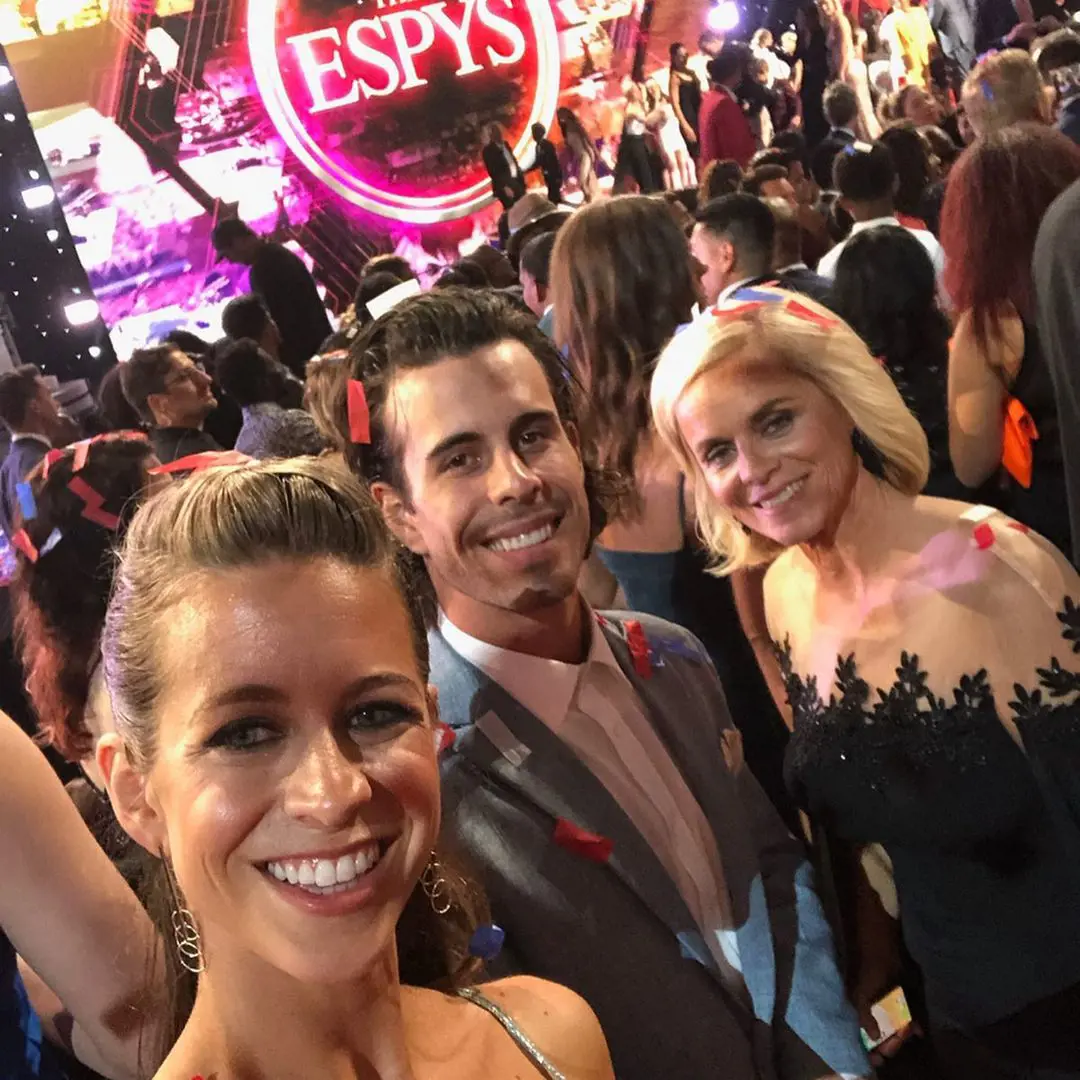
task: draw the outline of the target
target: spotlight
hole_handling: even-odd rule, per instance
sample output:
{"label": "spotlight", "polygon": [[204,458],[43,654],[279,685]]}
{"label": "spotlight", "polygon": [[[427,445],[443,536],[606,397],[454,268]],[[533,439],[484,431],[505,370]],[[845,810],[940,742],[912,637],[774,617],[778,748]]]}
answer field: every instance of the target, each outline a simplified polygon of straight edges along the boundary
{"label": "spotlight", "polygon": [[33,210],[42,208],[52,203],[55,198],[55,192],[50,184],[38,184],[22,190],[22,199],[27,209]]}
{"label": "spotlight", "polygon": [[53,229],[49,229],[46,233],[46,238],[50,243],[54,243],[58,241],[60,235],[59,230]]}
{"label": "spotlight", "polygon": [[734,30],[740,22],[740,16],[737,4],[732,0],[720,0],[709,11],[706,21],[708,28],[715,31],[725,33]]}
{"label": "spotlight", "polygon": [[95,346],[90,346],[88,350],[90,357],[96,359],[100,357],[102,351],[100,347],[93,345]]}
{"label": "spotlight", "polygon": [[99,305],[95,299],[82,299],[65,304],[64,313],[69,323],[73,326],[82,326],[91,323],[99,317]]}
{"label": "spotlight", "polygon": [[14,78],[9,68],[5,65],[0,65],[0,88],[6,86],[14,81]]}

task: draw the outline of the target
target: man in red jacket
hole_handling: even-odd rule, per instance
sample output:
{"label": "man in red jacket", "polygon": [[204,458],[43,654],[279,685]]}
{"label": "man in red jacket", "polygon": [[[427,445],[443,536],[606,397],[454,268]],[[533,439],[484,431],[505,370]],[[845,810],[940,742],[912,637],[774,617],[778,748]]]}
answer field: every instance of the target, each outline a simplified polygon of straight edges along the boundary
{"label": "man in red jacket", "polygon": [[698,167],[702,169],[713,160],[734,159],[744,170],[757,148],[752,132],[733,91],[743,77],[744,55],[737,47],[728,43],[708,65],[712,88],[704,95],[700,115],[700,136],[701,158]]}

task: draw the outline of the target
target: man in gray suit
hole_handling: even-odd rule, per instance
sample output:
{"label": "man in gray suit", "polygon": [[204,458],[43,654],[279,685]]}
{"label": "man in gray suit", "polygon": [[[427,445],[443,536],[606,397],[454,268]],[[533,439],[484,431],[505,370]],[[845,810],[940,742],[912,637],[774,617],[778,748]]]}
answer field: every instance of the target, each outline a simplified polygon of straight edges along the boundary
{"label": "man in gray suit", "polygon": [[353,378],[363,381],[366,396],[352,395],[354,434],[350,464],[369,480],[392,530],[423,562],[439,603],[438,625],[431,630],[431,680],[456,739],[444,759],[444,832],[480,874],[506,938],[499,966],[558,980],[583,994],[600,1017],[620,1079],[812,1080],[869,1074],[853,1011],[846,1002],[806,857],[741,762],[740,744],[714,670],[697,640],[680,628],[646,616],[593,613],[576,590],[582,562],[602,519],[595,484],[579,454],[573,422],[573,389],[557,351],[528,315],[491,294],[449,289],[409,299],[367,329],[353,346]]}

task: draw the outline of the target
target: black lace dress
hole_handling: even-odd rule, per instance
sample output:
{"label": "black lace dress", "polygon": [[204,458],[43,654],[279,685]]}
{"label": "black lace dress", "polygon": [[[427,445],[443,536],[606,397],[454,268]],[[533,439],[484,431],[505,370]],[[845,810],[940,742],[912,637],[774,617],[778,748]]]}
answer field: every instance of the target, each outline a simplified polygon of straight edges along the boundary
{"label": "black lace dress", "polygon": [[[829,833],[855,844],[880,843],[891,857],[906,945],[923,972],[931,1018],[941,1026],[979,1038],[1024,1016],[1025,1031],[1040,1030],[1040,1014],[1060,1016],[1063,999],[1080,1006],[1080,676],[1080,606],[1066,598],[1060,607],[1061,647],[1038,672],[1038,686],[1017,686],[1003,713],[1015,723],[1023,749],[1001,720],[985,670],[962,677],[947,700],[929,691],[926,666],[933,659],[902,653],[892,686],[874,689],[862,678],[852,655],[838,660],[835,692],[823,702],[815,677],[803,678],[794,669],[788,644],[778,650],[795,722],[786,768],[789,785],[812,819]],[[1020,1057],[1047,1055],[1043,1061],[1024,1060],[1017,1075],[1030,1076],[1022,1067],[1052,1068],[1049,1075],[1080,1076],[1080,1012],[1072,1024],[1053,1023],[1052,1036],[1031,1039]]]}

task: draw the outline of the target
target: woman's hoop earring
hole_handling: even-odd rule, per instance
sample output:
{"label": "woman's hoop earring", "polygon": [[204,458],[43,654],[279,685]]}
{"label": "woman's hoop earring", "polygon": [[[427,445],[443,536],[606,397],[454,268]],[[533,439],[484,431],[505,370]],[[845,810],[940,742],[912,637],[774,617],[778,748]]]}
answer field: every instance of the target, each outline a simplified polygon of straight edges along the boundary
{"label": "woman's hoop earring", "polygon": [[453,905],[449,884],[443,874],[443,870],[433,850],[420,878],[420,884],[434,911],[438,915],[445,915]]}
{"label": "woman's hoop earring", "polygon": [[179,891],[169,862],[162,850],[159,854],[164,868],[165,878],[172,905],[171,919],[174,938],[181,964],[185,969],[194,974],[202,974],[206,969],[205,960],[201,946],[201,938],[193,914],[180,902]]}

